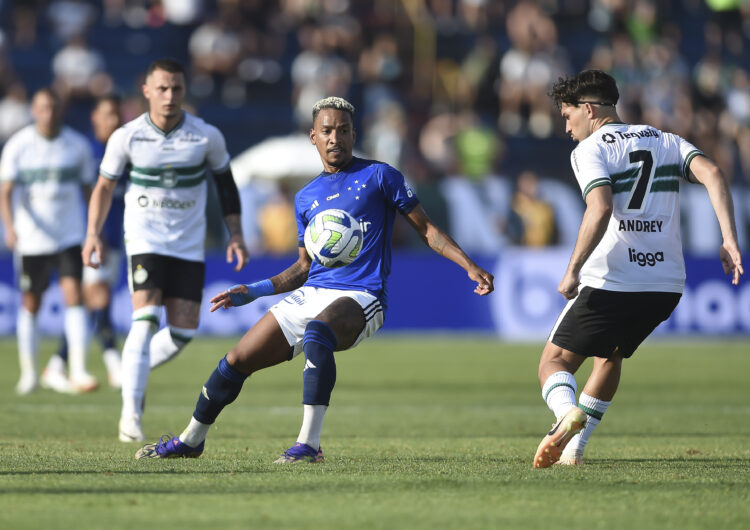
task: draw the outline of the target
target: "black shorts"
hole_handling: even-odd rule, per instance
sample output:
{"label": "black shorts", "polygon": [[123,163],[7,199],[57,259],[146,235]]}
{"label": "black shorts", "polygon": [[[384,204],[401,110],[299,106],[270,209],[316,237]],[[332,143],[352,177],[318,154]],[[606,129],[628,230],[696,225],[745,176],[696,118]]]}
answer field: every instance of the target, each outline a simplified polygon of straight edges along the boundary
{"label": "black shorts", "polygon": [[205,276],[205,264],[201,262],[190,261],[168,256],[153,254],[140,254],[128,257],[128,281],[131,293],[138,290],[151,289],[161,289],[163,298],[177,298],[201,302]]}
{"label": "black shorts", "polygon": [[20,291],[40,295],[49,287],[52,271],[56,269],[58,277],[72,277],[80,281],[82,280],[83,265],[80,244],[53,254],[37,255],[27,255],[21,256],[21,275],[19,281]]}
{"label": "black shorts", "polygon": [[583,287],[576,298],[568,303],[555,324],[549,339],[552,343],[564,349],[583,356],[610,357],[617,347],[619,356],[627,358],[631,356],[642,342],[658,325],[669,317],[681,298],[681,294],[666,292],[619,292],[587,287]]}

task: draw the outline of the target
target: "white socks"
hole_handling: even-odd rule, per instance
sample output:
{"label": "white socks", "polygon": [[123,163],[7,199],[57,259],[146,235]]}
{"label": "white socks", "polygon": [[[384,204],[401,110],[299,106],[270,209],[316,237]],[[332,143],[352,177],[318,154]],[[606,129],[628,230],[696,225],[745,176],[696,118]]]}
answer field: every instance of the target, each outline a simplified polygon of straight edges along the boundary
{"label": "white socks", "polygon": [[576,396],[577,385],[574,376],[568,372],[561,371],[555,373],[548,377],[543,386],[542,391],[542,396],[550,409],[558,420],[568,412],[572,408],[576,406]]}
{"label": "white socks", "polygon": [[20,307],[17,315],[17,336],[19,361],[21,372],[21,377],[36,380],[38,373],[38,333],[36,316],[23,307]]}
{"label": "white socks", "polygon": [[195,448],[204,441],[211,426],[210,424],[204,424],[191,417],[190,423],[179,437],[179,440],[190,447]]}
{"label": "white socks", "polygon": [[157,332],[150,341],[150,368],[153,369],[165,363],[178,355],[181,351],[194,336],[197,331],[194,329],[180,328],[173,326],[166,326]]}
{"label": "white socks", "polygon": [[149,344],[158,325],[160,310],[159,306],[146,306],[133,312],[133,323],[123,346],[122,355],[122,397],[123,401],[121,414],[123,418],[135,416],[140,417],[142,413],[143,400],[150,372],[149,359]]}
{"label": "white socks", "polygon": [[89,375],[86,368],[87,352],[87,336],[88,332],[87,313],[85,309],[82,305],[66,307],[64,313],[64,329],[67,342],[69,355],[68,360],[69,374],[71,379],[84,378]]}
{"label": "white socks", "polygon": [[303,423],[299,435],[297,439],[297,443],[303,443],[317,450],[320,448],[320,439],[322,430],[323,422],[328,406],[324,405],[309,405],[305,404],[303,407]]}
{"label": "white socks", "polygon": [[587,413],[587,422],[585,428],[571,439],[563,452],[564,455],[573,455],[582,456],[586,445],[590,436],[601,420],[603,415],[611,403],[610,401],[603,401],[582,392],[580,398],[578,407]]}

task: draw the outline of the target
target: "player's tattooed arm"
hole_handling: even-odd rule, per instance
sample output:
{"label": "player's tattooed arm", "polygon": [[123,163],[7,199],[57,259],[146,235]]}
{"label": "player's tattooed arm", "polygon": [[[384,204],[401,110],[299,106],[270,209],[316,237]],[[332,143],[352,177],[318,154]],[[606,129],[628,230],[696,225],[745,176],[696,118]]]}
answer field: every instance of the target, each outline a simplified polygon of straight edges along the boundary
{"label": "player's tattooed arm", "polygon": [[418,205],[406,215],[407,220],[422,239],[432,250],[457,264],[467,271],[469,278],[477,283],[474,292],[480,295],[490,294],[494,289],[494,279],[493,275],[484,270],[471,260],[452,238],[431,221],[422,207]]}
{"label": "player's tattooed arm", "polygon": [[303,246],[299,250],[299,257],[297,261],[288,268],[277,275],[271,278],[274,288],[275,293],[280,293],[292,291],[302,286],[307,279],[311,264],[311,260]]}
{"label": "player's tattooed arm", "polygon": [[311,265],[311,261],[304,247],[301,247],[298,261],[288,268],[272,278],[249,284],[237,284],[219,293],[209,300],[212,306],[208,309],[212,312],[222,308],[227,309],[247,304],[261,297],[291,291],[300,287],[305,283]]}

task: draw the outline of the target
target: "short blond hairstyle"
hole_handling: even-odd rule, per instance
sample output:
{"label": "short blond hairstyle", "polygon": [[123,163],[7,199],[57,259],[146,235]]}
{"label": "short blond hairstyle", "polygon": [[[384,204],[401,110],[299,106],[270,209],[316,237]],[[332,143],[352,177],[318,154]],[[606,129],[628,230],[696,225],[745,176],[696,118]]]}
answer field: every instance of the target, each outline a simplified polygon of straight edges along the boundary
{"label": "short blond hairstyle", "polygon": [[313,124],[317,116],[321,110],[330,108],[345,111],[349,113],[353,120],[355,109],[353,105],[343,98],[333,96],[335,97],[329,97],[322,99],[315,103],[312,109]]}

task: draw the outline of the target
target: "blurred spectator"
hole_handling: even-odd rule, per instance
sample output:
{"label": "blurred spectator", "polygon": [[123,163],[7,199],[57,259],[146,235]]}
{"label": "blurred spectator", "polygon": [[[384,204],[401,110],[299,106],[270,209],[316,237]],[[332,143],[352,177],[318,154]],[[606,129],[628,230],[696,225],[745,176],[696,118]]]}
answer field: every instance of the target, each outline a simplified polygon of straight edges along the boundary
{"label": "blurred spectator", "polygon": [[525,171],[520,174],[516,183],[516,191],[513,196],[512,203],[513,221],[509,223],[508,229],[511,240],[524,246],[537,247],[552,245],[557,242],[557,231],[554,211],[551,205],[539,197],[539,183],[537,175],[531,171]]}
{"label": "blurred spectator", "polygon": [[196,75],[209,74],[229,75],[235,72],[242,50],[239,32],[241,30],[240,21],[233,17],[231,11],[221,11],[219,18],[206,22],[197,28],[190,38],[189,47],[192,62]]}
{"label": "blurred spectator", "polygon": [[203,13],[204,7],[204,0],[161,0],[166,20],[172,24],[188,26],[197,22]]}
{"label": "blurred spectator", "polygon": [[298,248],[297,227],[294,206],[288,195],[286,188],[282,183],[273,195],[262,207],[258,214],[259,227],[261,232],[263,248],[266,252],[277,255],[292,254]]}
{"label": "blurred spectator", "polygon": [[372,158],[389,164],[395,167],[401,167],[401,162],[407,129],[406,119],[404,110],[397,102],[391,102],[379,106],[373,121],[365,128],[365,138],[363,142],[366,153]]}
{"label": "blurred spectator", "polygon": [[66,46],[55,55],[52,62],[52,67],[55,77],[54,86],[63,97],[94,97],[110,93],[114,90],[111,78],[105,72],[105,63],[101,54],[97,51],[90,48],[83,37],[78,36],[70,39]]}
{"label": "blurred spectator", "polygon": [[298,123],[302,124],[303,128],[308,128],[312,120],[309,109],[320,99],[330,96],[346,96],[350,85],[352,74],[352,68],[348,63],[334,53],[329,43],[327,31],[332,31],[330,27],[308,24],[299,29],[298,35],[301,51],[291,63],[291,76],[294,84],[292,98]]}
{"label": "blurred spectator", "polygon": [[53,0],[49,6],[47,13],[51,26],[58,39],[62,42],[68,42],[71,38],[81,36],[85,34],[91,24],[95,21],[97,14],[97,9],[89,2],[85,0]]}
{"label": "blurred spectator", "polygon": [[12,9],[12,42],[14,46],[21,48],[27,48],[33,46],[37,39],[37,14],[44,0],[32,1],[34,0],[15,3]]}
{"label": "blurred spectator", "polygon": [[507,30],[512,46],[503,56],[500,62],[501,82],[499,91],[500,105],[499,125],[501,130],[507,134],[513,135],[518,134],[526,128],[534,137],[543,138],[548,137],[552,132],[551,108],[547,92],[552,81],[569,70],[563,50],[558,45],[557,29],[554,21],[541,10],[536,3],[529,0],[522,0],[509,13],[507,19]]}
{"label": "blurred spectator", "polygon": [[32,121],[28,99],[27,92],[23,84],[17,81],[8,88],[5,95],[0,102],[0,144],[4,144],[11,135]]}
{"label": "blurred spectator", "polygon": [[370,116],[379,112],[382,105],[390,105],[398,99],[395,83],[402,75],[403,66],[398,55],[399,50],[397,40],[393,35],[383,34],[377,34],[371,46],[364,49],[360,55],[358,63],[360,77],[364,84],[363,91],[363,104],[362,115],[365,120]]}

